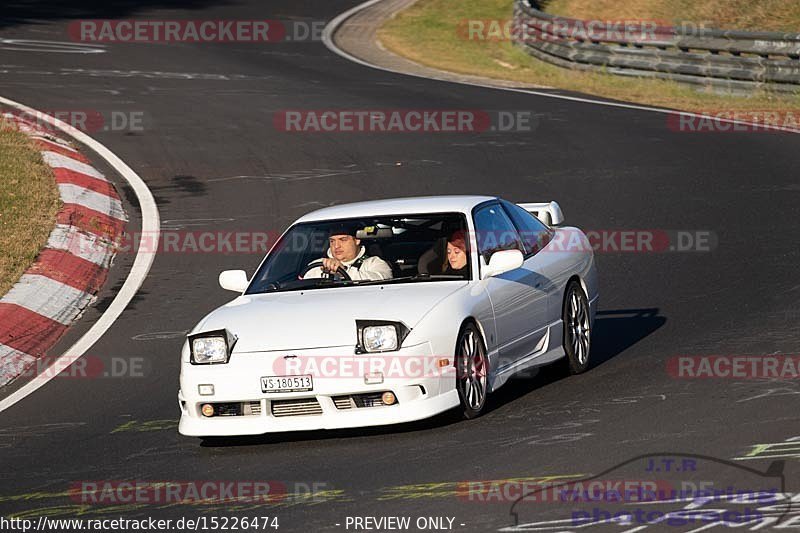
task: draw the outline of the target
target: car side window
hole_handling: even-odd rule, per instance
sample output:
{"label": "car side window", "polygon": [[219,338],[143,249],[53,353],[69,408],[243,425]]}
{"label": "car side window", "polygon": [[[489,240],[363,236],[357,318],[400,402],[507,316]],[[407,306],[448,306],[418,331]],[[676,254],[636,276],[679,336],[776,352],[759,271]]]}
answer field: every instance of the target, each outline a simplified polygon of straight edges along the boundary
{"label": "car side window", "polygon": [[484,259],[488,263],[492,254],[497,251],[517,249],[524,253],[524,249],[517,232],[512,222],[500,205],[495,203],[478,209],[473,215],[479,252]]}
{"label": "car side window", "polygon": [[552,236],[552,230],[543,223],[535,216],[521,207],[508,201],[502,201],[503,206],[509,215],[517,229],[524,246],[526,256],[535,254],[549,243]]}

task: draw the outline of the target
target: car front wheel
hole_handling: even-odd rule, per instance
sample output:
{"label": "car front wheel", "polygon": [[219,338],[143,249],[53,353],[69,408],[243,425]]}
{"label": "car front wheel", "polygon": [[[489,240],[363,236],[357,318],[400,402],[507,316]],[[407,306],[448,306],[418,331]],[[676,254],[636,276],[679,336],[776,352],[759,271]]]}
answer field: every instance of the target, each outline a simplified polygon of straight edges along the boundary
{"label": "car front wheel", "polygon": [[478,417],[484,409],[488,393],[488,360],[486,354],[486,350],[479,332],[474,324],[468,323],[462,329],[457,341],[456,350],[457,387],[461,403],[461,408],[464,418],[469,419]]}

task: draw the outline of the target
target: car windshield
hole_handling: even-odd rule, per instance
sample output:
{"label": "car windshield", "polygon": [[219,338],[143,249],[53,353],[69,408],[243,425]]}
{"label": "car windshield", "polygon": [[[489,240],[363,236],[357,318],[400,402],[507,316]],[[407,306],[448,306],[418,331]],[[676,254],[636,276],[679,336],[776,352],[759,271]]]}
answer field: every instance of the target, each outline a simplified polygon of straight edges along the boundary
{"label": "car windshield", "polygon": [[[447,281],[471,279],[465,215],[457,213],[440,213],[417,215],[394,215],[353,219],[340,219],[296,224],[280,239],[256,273],[246,293],[250,294],[372,284],[395,284],[425,281]],[[329,273],[321,268],[321,259],[335,257],[330,248],[334,239],[341,239],[349,247],[342,251],[336,243],[336,252],[350,275],[346,277],[340,273]],[[448,259],[448,246],[451,250],[451,263]]]}

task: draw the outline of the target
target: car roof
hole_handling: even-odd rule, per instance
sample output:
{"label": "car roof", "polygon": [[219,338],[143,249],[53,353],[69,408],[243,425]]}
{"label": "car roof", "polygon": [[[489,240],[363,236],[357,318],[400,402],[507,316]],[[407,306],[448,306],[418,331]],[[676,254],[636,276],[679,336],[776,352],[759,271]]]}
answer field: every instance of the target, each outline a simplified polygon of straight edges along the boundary
{"label": "car roof", "polygon": [[393,215],[451,212],[469,213],[474,206],[486,201],[497,199],[493,196],[465,195],[449,195],[445,196],[433,196],[398,198],[368,201],[338,205],[316,210],[301,217],[297,222],[305,222],[338,219]]}

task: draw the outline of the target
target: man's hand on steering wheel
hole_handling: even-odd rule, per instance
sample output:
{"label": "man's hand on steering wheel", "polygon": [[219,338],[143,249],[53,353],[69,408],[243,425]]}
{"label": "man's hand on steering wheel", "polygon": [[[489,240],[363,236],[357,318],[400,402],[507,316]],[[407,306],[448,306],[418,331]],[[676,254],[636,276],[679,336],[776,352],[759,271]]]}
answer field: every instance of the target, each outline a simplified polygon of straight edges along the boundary
{"label": "man's hand on steering wheel", "polygon": [[322,268],[324,272],[332,273],[336,273],[340,269],[346,270],[346,268],[342,262],[337,259],[333,258],[323,258],[322,261]]}
{"label": "man's hand on steering wheel", "polygon": [[[343,281],[351,281],[351,278],[344,264],[335,259],[326,258],[314,261],[305,267],[298,275],[298,279],[304,279],[306,274],[311,270],[315,268],[320,268],[322,271],[322,277],[330,279],[334,279],[338,275]],[[331,270],[327,270],[332,267],[335,267]]]}

